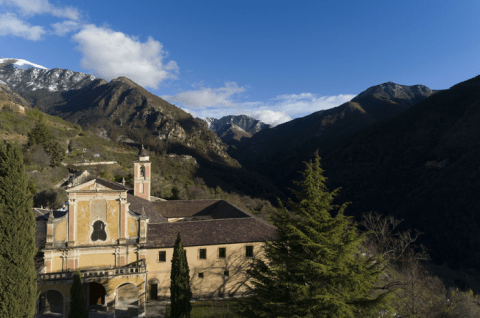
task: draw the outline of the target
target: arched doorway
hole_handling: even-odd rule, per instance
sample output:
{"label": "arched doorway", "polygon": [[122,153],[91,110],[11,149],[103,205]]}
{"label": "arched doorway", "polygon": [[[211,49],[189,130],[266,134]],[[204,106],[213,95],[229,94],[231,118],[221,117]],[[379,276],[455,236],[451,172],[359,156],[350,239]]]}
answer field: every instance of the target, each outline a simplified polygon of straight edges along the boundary
{"label": "arched doorway", "polygon": [[38,303],[38,317],[47,318],[57,318],[64,317],[64,298],[62,293],[56,290],[47,290],[40,295]]}
{"label": "arched doorway", "polygon": [[115,300],[115,318],[126,317],[134,317],[138,316],[139,312],[138,308],[139,304],[138,295],[138,287],[131,283],[126,283],[121,285],[116,289]]}
{"label": "arched doorway", "polygon": [[107,311],[106,302],[106,290],[102,284],[94,282],[91,282],[84,285],[85,298],[87,303],[89,313],[98,313]]}

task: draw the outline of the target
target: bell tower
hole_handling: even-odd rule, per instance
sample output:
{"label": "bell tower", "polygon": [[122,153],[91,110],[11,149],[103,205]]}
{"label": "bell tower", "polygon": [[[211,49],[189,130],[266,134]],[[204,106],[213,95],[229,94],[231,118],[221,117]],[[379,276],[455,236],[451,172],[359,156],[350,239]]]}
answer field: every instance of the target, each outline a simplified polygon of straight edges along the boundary
{"label": "bell tower", "polygon": [[144,149],[143,144],[138,156],[138,160],[134,164],[134,195],[145,199],[150,201],[151,177],[151,162],[149,161],[149,157],[148,152]]}

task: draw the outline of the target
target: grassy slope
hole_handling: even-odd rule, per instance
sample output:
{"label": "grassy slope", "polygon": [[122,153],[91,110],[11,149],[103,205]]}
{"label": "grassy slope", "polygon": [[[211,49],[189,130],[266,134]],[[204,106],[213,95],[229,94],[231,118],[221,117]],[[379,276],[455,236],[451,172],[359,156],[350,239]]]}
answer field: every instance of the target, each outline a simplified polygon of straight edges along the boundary
{"label": "grassy slope", "polygon": [[[176,190],[178,199],[206,199],[214,198],[225,199],[243,208],[267,218],[267,213],[274,209],[269,201],[275,202],[275,198],[281,195],[275,187],[257,175],[242,169],[219,165],[206,160],[197,162],[193,159],[186,159],[181,156],[170,156],[164,153],[151,151],[151,156],[153,172],[152,183],[152,194],[164,198],[171,198]],[[137,159],[138,148],[102,139],[95,134],[82,130],[80,126],[27,107],[24,114],[12,111],[9,107],[0,110],[0,138],[22,145],[26,144],[28,132],[35,126],[36,121],[42,116],[46,124],[55,136],[66,149],[69,143],[72,152],[62,161],[67,165],[85,160],[94,161],[118,161],[116,165],[100,165],[77,169],[85,169],[94,174],[120,182],[123,176],[130,185],[132,181],[133,162]],[[26,168],[30,176],[37,179],[38,192],[51,190],[53,186],[68,175],[68,169],[62,166],[53,168],[48,166],[49,160],[41,157],[46,155],[40,150],[36,149],[25,152],[25,158]],[[10,102],[7,94],[0,94],[0,104],[4,100]]]}

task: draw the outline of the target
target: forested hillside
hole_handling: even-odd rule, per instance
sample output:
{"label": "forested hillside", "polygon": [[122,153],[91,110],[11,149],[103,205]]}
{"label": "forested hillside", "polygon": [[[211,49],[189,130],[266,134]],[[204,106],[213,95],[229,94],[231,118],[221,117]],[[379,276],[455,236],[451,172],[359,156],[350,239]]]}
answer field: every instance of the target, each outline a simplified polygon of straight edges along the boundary
{"label": "forested hillside", "polygon": [[469,268],[477,268],[480,264],[480,238],[478,231],[480,224],[480,215],[477,211],[480,204],[480,184],[478,160],[480,152],[480,76],[460,83],[447,90],[439,92],[420,102],[390,120],[375,124],[328,151],[319,150],[331,188],[341,187],[340,200],[352,201],[347,213],[357,216],[372,210],[384,215],[393,215],[406,221],[402,224],[406,228],[415,228],[423,232],[422,240],[430,250],[434,260],[439,263],[446,262],[456,267]]}

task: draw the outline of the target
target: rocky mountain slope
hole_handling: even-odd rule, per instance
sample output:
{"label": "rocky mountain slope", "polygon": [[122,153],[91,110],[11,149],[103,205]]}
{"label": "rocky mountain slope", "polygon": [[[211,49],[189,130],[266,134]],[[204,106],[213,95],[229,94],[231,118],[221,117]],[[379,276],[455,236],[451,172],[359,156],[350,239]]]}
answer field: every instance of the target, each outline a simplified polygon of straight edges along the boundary
{"label": "rocky mountain slope", "polygon": [[431,254],[438,263],[446,262],[458,268],[478,268],[480,264],[480,215],[477,210],[480,205],[480,169],[477,161],[480,155],[480,76],[458,84],[447,90],[438,92],[419,102],[402,113],[390,119],[371,126],[327,151],[320,149],[323,166],[329,179],[329,188],[341,187],[339,202],[352,201],[346,213],[358,216],[371,210],[386,215],[391,215],[404,220],[403,224],[405,228],[415,228],[424,233],[421,237],[424,244],[431,250]]}
{"label": "rocky mountain slope", "polygon": [[229,115],[223,117],[219,119],[211,118],[206,118],[205,120],[208,124],[211,129],[217,132],[223,130],[225,130],[224,126],[229,125],[234,125],[248,133],[248,134],[253,135],[257,133],[262,129],[271,128],[271,125],[266,124],[256,119],[246,115]]}
{"label": "rocky mountain slope", "polygon": [[240,147],[241,142],[248,138],[250,138],[252,135],[247,132],[234,124],[227,124],[222,126],[222,128],[217,130],[217,134],[224,143],[231,146]]}
{"label": "rocky mountain slope", "polygon": [[150,93],[143,88],[127,78],[121,77],[108,82],[90,75],[68,70],[31,68],[26,70],[16,67],[11,59],[0,65],[0,80],[4,85],[27,101],[30,105],[35,106],[46,113],[58,116],[71,122],[79,124],[85,129],[95,132],[101,136],[115,141],[120,140],[129,140],[136,143],[142,143],[156,150],[174,152],[180,154],[189,154],[229,165],[238,166],[238,163],[227,154],[227,148],[203,120],[196,119],[179,108]]}
{"label": "rocky mountain slope", "polygon": [[239,160],[244,167],[256,171],[265,175],[282,187],[291,187],[291,181],[298,177],[297,171],[302,170],[302,162],[310,159],[313,152],[318,149],[325,149],[342,141],[349,138],[355,133],[375,123],[386,119],[397,114],[401,113],[417,102],[437,92],[422,85],[406,86],[389,82],[371,87],[350,101],[332,109],[319,111],[277,126],[273,128],[260,131],[242,144],[232,155]]}
{"label": "rocky mountain slope", "polygon": [[271,126],[249,116],[243,115],[228,115],[230,116],[225,116],[219,119],[211,118],[206,118],[205,120],[209,126],[209,128],[216,132],[217,134],[224,143],[235,147],[229,150],[230,153],[240,147],[242,142],[249,138],[263,129],[271,128]]}

